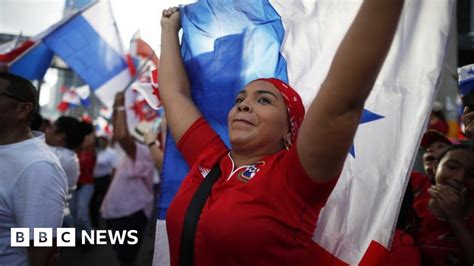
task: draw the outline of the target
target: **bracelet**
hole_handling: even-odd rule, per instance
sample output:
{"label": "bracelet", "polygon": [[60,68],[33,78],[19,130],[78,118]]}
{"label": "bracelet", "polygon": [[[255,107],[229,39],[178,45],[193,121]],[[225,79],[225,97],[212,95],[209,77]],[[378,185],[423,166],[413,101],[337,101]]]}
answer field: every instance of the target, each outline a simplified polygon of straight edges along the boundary
{"label": "bracelet", "polygon": [[126,107],[124,106],[117,106],[119,107],[114,107],[114,110],[119,112],[124,111],[126,111]]}
{"label": "bracelet", "polygon": [[152,142],[147,144],[148,147],[151,147],[157,144],[156,141],[156,140]]}

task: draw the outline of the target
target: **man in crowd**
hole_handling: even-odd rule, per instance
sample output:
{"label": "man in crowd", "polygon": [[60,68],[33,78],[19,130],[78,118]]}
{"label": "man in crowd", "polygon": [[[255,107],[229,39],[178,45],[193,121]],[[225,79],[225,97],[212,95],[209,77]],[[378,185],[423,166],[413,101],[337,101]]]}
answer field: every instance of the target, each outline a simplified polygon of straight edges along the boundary
{"label": "man in crowd", "polygon": [[[0,72],[0,265],[28,265],[28,260],[31,265],[54,265],[59,251],[54,245],[56,241],[53,238],[53,247],[33,247],[34,228],[53,228],[53,237],[56,237],[56,228],[61,226],[67,189],[67,180],[58,160],[46,145],[42,134],[30,130],[29,125],[37,106],[37,100],[36,90],[30,82],[16,75]],[[30,248],[18,247],[11,247],[11,228],[29,228]]]}

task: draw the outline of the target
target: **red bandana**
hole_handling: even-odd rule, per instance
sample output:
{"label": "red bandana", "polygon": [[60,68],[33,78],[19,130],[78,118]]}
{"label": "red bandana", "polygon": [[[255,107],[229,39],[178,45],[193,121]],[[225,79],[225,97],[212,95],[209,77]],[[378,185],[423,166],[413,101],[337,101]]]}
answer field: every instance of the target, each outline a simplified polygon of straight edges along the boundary
{"label": "red bandana", "polygon": [[291,143],[295,143],[297,137],[298,131],[302,123],[305,113],[305,109],[301,98],[297,92],[287,84],[279,79],[273,78],[262,78],[257,80],[265,81],[272,84],[279,90],[282,95],[284,100],[287,107],[289,122],[291,130]]}

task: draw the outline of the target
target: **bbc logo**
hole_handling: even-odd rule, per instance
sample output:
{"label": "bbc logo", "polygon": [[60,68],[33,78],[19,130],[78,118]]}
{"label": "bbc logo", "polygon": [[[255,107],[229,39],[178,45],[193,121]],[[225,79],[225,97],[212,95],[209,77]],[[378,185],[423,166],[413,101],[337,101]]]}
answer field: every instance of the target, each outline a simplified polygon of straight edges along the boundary
{"label": "bbc logo", "polygon": [[[53,247],[53,228],[34,228],[33,233],[33,245],[36,247]],[[59,247],[74,247],[76,243],[76,232],[75,228],[56,228],[56,245]],[[30,247],[30,232],[29,228],[11,228],[11,247]]]}

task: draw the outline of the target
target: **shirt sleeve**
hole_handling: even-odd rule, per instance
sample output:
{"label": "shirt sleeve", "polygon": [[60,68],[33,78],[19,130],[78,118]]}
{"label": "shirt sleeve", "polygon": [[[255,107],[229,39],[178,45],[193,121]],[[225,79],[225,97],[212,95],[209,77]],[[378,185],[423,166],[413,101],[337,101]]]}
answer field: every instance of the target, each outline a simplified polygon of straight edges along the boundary
{"label": "shirt sleeve", "polygon": [[220,147],[226,147],[225,145],[217,134],[210,126],[204,118],[200,118],[194,122],[181,138],[177,144],[177,147],[183,155],[186,161],[190,166],[194,164],[199,155],[203,152],[205,148],[216,145]]}
{"label": "shirt sleeve", "polygon": [[64,163],[66,164],[62,164],[63,169],[65,172],[68,179],[68,185],[69,189],[74,189],[76,186],[80,175],[80,171],[79,162],[77,158],[77,156],[75,156],[67,159],[69,160]]}
{"label": "shirt sleeve", "polygon": [[[62,225],[67,189],[66,177],[61,169],[49,162],[36,162],[25,169],[21,176],[12,189],[11,197],[12,207],[19,227],[23,227],[30,228],[31,233],[34,227],[58,228]],[[33,238],[32,233],[29,238]],[[55,229],[53,233],[55,236]]]}
{"label": "shirt sleeve", "polygon": [[303,200],[309,203],[320,203],[325,204],[337,182],[338,178],[334,178],[332,181],[321,183],[317,183],[311,180],[311,179],[307,174],[300,162],[297,152],[296,145],[293,145],[291,149],[285,154],[280,162],[280,168],[284,172],[283,176],[287,179],[286,183],[293,190],[303,198]]}

